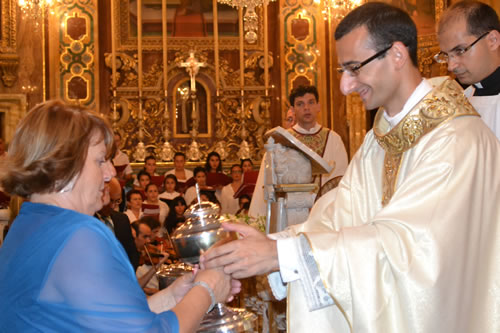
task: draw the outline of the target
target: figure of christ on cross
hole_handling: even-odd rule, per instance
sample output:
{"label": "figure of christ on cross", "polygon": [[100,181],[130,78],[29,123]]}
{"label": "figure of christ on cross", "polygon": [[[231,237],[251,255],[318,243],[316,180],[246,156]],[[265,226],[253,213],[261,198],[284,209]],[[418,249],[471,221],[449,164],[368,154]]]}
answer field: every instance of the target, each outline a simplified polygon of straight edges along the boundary
{"label": "figure of christ on cross", "polygon": [[181,62],[178,67],[184,67],[190,76],[190,85],[191,93],[197,92],[196,91],[196,83],[195,78],[199,71],[200,67],[206,67],[206,63],[198,61],[195,56],[194,51],[190,51],[189,53],[189,57],[187,58],[185,62]]}

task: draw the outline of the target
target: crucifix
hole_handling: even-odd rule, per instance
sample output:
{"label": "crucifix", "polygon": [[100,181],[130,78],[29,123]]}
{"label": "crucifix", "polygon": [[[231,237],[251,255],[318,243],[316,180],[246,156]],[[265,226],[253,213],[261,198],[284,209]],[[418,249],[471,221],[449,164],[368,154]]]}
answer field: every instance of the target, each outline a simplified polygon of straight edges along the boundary
{"label": "crucifix", "polygon": [[206,67],[206,63],[198,61],[195,56],[194,51],[190,51],[189,53],[189,57],[187,58],[185,62],[181,62],[178,67],[184,67],[190,76],[190,85],[191,91],[193,94],[196,90],[196,83],[195,78],[199,71],[200,67]]}

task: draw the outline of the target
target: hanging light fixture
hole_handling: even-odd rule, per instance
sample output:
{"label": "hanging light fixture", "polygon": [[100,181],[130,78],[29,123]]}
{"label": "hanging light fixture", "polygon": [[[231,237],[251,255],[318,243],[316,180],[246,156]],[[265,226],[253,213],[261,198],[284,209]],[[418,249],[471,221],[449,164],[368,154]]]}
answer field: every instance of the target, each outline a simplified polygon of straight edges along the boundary
{"label": "hanging light fixture", "polygon": [[277,1],[275,0],[217,0],[218,3],[225,4],[237,8],[247,7],[243,19],[244,23],[245,39],[248,43],[252,44],[257,41],[258,21],[258,16],[255,10],[255,8],[261,5],[267,5],[271,2]]}
{"label": "hanging light fixture", "polygon": [[335,20],[340,20],[346,16],[349,12],[362,4],[364,0],[325,0],[323,12],[324,18],[326,21],[329,17]]}

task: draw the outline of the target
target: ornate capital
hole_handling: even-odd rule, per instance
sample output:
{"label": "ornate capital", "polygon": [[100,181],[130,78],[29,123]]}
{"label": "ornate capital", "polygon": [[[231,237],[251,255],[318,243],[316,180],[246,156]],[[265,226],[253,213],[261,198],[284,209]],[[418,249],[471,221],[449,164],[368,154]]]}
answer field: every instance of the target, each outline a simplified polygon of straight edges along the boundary
{"label": "ornate capital", "polygon": [[17,70],[19,63],[19,57],[15,54],[9,54],[11,53],[4,54],[0,53],[0,77],[3,83],[7,87],[12,87],[17,79]]}

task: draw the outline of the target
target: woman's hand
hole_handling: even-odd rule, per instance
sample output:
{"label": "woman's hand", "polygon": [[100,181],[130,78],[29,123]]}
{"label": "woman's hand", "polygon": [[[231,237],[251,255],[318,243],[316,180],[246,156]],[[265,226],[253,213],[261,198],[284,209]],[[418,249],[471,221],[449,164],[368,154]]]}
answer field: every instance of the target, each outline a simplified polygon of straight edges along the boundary
{"label": "woman's hand", "polygon": [[[229,299],[231,295],[232,286],[231,279],[230,275],[224,273],[222,268],[217,268],[213,269],[200,270],[196,276],[194,282],[202,281],[208,284],[213,291],[217,302],[222,303]],[[241,287],[240,284],[238,288],[238,283],[235,283],[235,290]]]}

